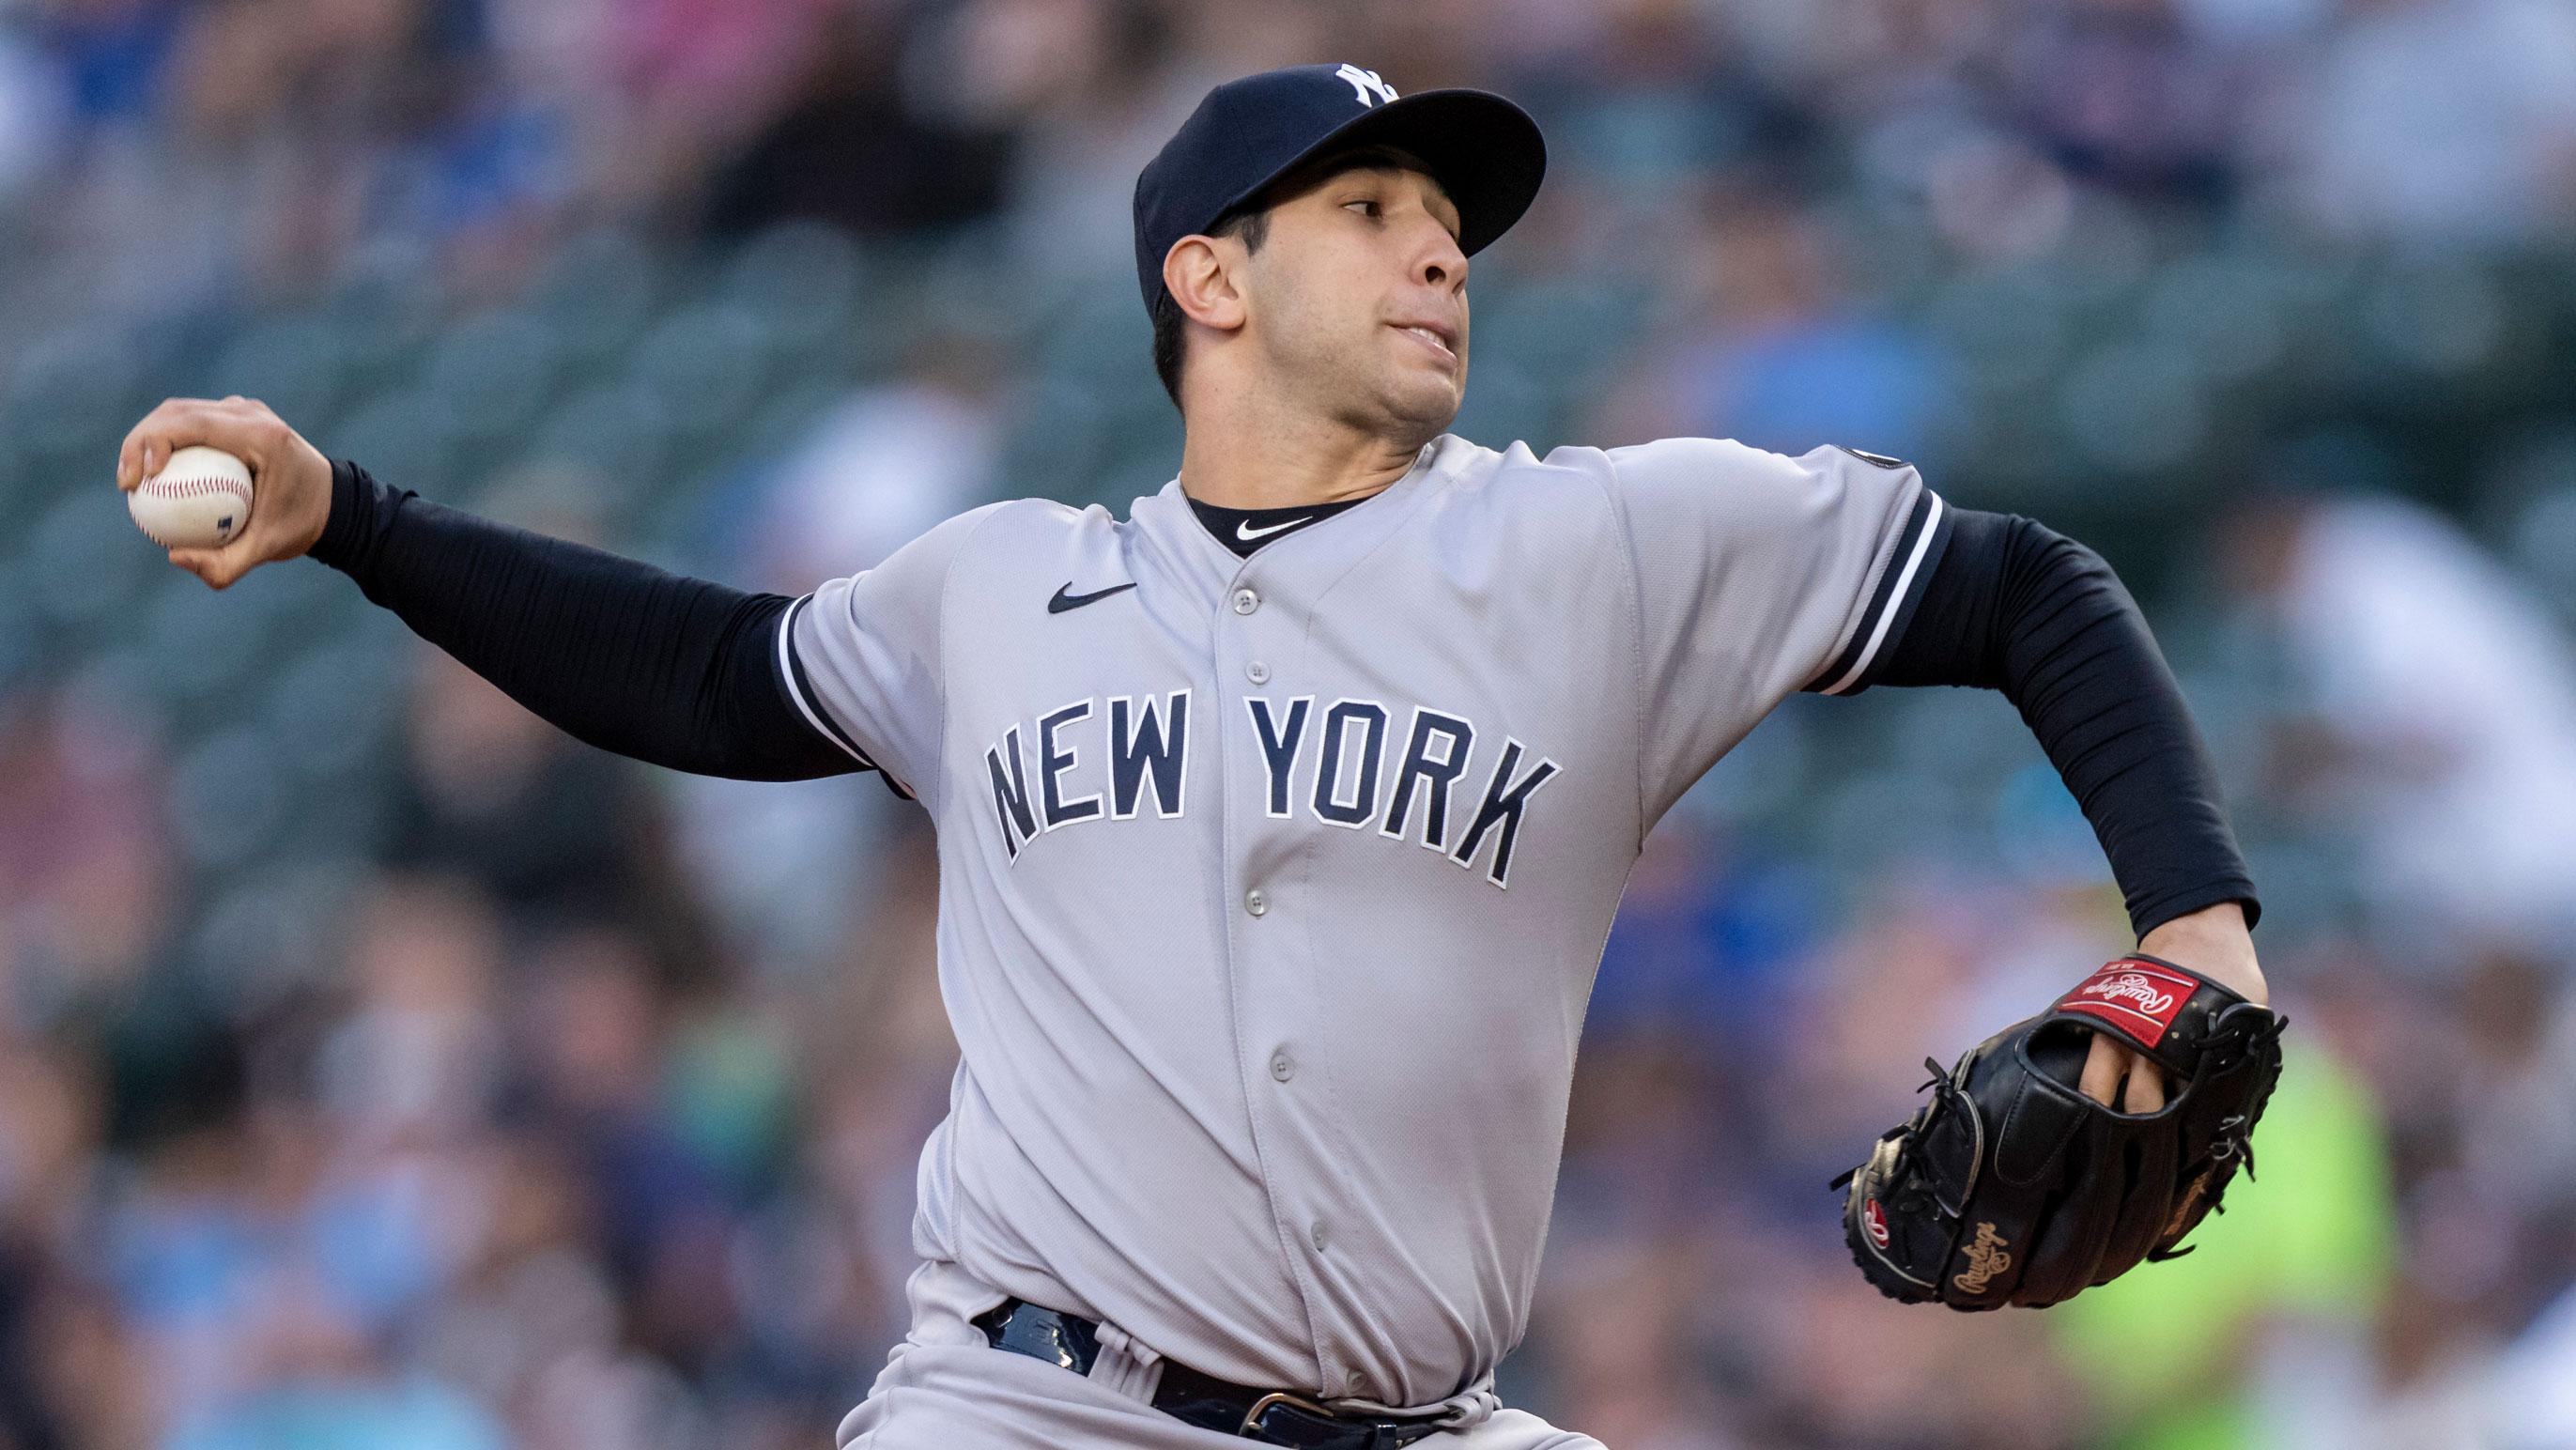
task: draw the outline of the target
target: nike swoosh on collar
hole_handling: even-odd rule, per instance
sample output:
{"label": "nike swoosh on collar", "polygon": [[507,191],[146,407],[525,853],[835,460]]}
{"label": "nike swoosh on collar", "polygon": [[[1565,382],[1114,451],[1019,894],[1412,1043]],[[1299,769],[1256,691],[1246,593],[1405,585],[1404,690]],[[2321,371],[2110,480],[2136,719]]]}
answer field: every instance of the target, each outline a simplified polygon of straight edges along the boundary
{"label": "nike swoosh on collar", "polygon": [[1076,595],[1070,593],[1071,584],[1069,580],[1055,592],[1048,602],[1047,609],[1050,614],[1062,613],[1138,587],[1135,581],[1084,594]]}
{"label": "nike swoosh on collar", "polygon": [[1312,521],[1313,516],[1307,516],[1255,530],[1247,519],[1238,523],[1237,540],[1248,542],[1287,530]]}

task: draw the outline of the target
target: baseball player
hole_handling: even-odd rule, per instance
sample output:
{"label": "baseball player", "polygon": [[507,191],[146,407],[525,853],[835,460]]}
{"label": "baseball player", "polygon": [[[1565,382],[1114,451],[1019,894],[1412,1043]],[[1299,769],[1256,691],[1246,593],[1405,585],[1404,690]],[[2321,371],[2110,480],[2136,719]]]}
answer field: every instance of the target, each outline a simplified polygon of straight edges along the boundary
{"label": "baseball player", "polygon": [[[878,566],[796,598],[747,594],[450,511],[320,455],[257,402],[171,400],[136,426],[118,464],[129,489],[183,444],[210,442],[250,461],[264,491],[243,539],[171,557],[220,589],[260,562],[310,553],[542,716],[589,743],[685,771],[777,780],[873,769],[937,824],[940,983],[961,1050],[948,1116],[920,1155],[910,1331],[837,1439],[870,1450],[976,1447],[1562,1447],[1597,1443],[1497,1404],[1493,1370],[1524,1333],[1547,1225],[1584,1002],[1631,863],[1662,812],[1788,693],[1945,682],[2004,690],[2094,821],[2146,948],[2263,995],[2248,932],[2255,900],[2191,722],[2134,604],[2096,555],[2030,521],[1949,507],[1899,460],[1828,446],[1795,458],[1698,437],[1536,454],[1448,435],[1468,376],[1468,268],[1531,204],[1545,167],[1539,130],[1512,102],[1472,89],[1403,96],[1376,73],[1347,63],[1271,71],[1218,86],[1138,178],[1134,241],[1158,370],[1186,422],[1179,476],[1118,515],[1033,499],[988,505],[940,524]],[[2104,1038],[2084,1070],[2088,1094],[2139,1111],[2161,1101],[2156,1075]]]}

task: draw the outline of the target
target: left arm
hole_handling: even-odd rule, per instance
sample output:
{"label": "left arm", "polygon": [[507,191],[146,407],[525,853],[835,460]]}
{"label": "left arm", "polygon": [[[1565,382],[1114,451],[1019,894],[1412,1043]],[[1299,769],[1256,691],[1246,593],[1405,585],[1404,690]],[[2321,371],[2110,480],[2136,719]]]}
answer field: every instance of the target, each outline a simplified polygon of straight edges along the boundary
{"label": "left arm", "polygon": [[[2099,554],[2026,518],[1957,509],[1947,545],[1901,637],[1891,643],[1867,682],[1897,685],[1962,684],[1997,689],[2014,704],[2092,823],[2124,895],[2142,950],[2205,972],[2258,1004],[2269,1001],[2249,935],[2259,910],[2252,882],[2224,815],[2212,762],[2138,606]],[[2164,1102],[2161,1080],[2126,1048],[2097,1035],[2082,1080],[2087,1094],[2134,1111],[2150,1111]],[[2124,1104],[2116,1097],[2123,1074],[2129,1076]]]}
{"label": "left arm", "polygon": [[[2028,520],[1946,507],[1903,461],[1826,446],[1792,459],[1724,440],[1675,438],[1599,452],[1600,476],[1624,533],[1638,610],[1640,819],[1648,826],[1788,692],[1850,693],[1874,683],[1971,685],[1999,690],[2016,705],[2093,824],[2122,888],[2143,949],[2204,972],[2259,1003],[2267,996],[2247,933],[2259,907],[2220,804],[2214,771],[2139,609],[2099,555]],[[2100,1099],[2114,1100],[2122,1057],[2101,1059]],[[2141,1072],[2129,1083],[2128,1102],[2141,1104],[2160,1086]]]}

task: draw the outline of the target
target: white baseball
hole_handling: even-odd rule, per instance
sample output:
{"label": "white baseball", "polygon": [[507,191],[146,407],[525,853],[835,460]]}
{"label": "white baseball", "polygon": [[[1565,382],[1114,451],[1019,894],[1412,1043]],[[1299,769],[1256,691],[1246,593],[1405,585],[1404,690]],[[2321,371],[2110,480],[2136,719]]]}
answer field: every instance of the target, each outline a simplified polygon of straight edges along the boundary
{"label": "white baseball", "polygon": [[129,512],[140,529],[159,545],[175,548],[209,548],[228,543],[247,526],[253,503],[252,475],[245,462],[226,451],[200,445],[175,450],[161,471],[128,493]]}

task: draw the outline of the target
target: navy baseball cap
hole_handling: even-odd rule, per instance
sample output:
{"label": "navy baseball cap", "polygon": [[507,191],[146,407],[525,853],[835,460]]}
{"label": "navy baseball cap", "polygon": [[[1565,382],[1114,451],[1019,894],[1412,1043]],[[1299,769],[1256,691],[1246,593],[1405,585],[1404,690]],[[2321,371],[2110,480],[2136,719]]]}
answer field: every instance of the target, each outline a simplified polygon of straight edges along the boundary
{"label": "navy baseball cap", "polygon": [[1203,232],[1309,158],[1370,145],[1392,145],[1420,157],[1460,211],[1462,251],[1472,255],[1502,235],[1527,210],[1546,171],[1544,141],[1536,124],[1520,107],[1499,95],[1475,89],[1441,89],[1402,97],[1375,72],[1348,64],[1283,67],[1216,86],[1139,176],[1132,206],[1140,286],[1149,311],[1163,291],[1162,264],[1175,242]]}

